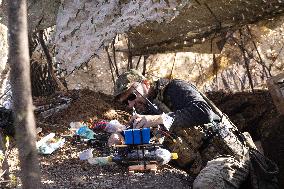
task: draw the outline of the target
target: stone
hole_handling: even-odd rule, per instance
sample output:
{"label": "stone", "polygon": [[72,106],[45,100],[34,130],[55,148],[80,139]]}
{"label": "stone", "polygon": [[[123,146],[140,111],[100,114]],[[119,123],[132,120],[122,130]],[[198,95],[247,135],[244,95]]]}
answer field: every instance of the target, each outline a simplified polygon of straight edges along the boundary
{"label": "stone", "polygon": [[267,81],[267,85],[270,93],[272,97],[274,103],[277,109],[280,114],[284,115],[284,72],[268,79]]}

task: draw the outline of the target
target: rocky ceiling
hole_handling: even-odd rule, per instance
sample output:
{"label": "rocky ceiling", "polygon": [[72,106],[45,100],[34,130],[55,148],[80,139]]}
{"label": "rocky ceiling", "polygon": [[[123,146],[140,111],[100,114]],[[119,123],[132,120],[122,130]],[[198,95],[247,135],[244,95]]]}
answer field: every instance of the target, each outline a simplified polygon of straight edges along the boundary
{"label": "rocky ceiling", "polygon": [[144,54],[171,51],[192,51],[204,53],[204,52],[211,53],[211,41],[213,41],[213,51],[217,52],[221,49],[228,34],[246,24],[254,23],[261,20],[278,17],[276,16],[284,13],[284,1],[278,0],[194,0],[186,6],[181,9],[179,15],[169,22],[164,22],[160,23],[154,22],[149,22],[141,25],[131,30],[129,34],[133,46],[132,50],[134,54]]}
{"label": "rocky ceiling", "polygon": [[[79,1],[75,0],[28,0],[28,19],[30,31],[34,31],[52,26],[57,24],[57,36],[56,41],[58,48],[63,50],[58,52],[57,58],[61,61],[67,64],[79,65],[85,62],[97,52],[97,50],[108,44],[117,33],[127,33],[131,42],[131,51],[133,55],[150,54],[177,51],[191,51],[205,53],[220,52],[225,41],[230,32],[234,31],[244,25],[266,19],[273,19],[284,13],[284,0],[170,0],[140,0],[135,1],[129,0],[113,0],[97,1],[83,0]],[[0,9],[0,23],[7,25],[7,0],[3,0]],[[72,57],[77,52],[79,58]],[[129,51],[125,49],[119,49],[122,51]]]}

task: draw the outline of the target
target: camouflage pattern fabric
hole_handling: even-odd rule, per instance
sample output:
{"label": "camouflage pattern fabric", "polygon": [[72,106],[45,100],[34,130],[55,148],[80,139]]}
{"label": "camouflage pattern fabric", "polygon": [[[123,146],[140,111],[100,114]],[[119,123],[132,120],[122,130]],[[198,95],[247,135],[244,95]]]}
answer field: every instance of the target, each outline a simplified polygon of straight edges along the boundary
{"label": "camouflage pattern fabric", "polygon": [[[176,141],[171,140],[173,139],[167,138],[165,139],[164,144],[166,146],[173,152],[178,153],[179,157],[177,160],[175,160],[178,165],[185,168],[190,166],[189,172],[192,174],[198,174],[202,168],[206,165],[207,162],[219,156],[228,155],[234,156],[237,159],[241,159],[248,153],[248,149],[240,142],[232,131],[228,129],[225,137],[223,138],[217,135],[213,137],[208,142],[205,129],[212,127],[211,123],[201,126],[196,126],[192,128],[188,128],[184,129],[180,128],[175,128],[171,131],[178,137]],[[221,125],[223,127],[227,126]]]}
{"label": "camouflage pattern fabric", "polygon": [[114,96],[117,97],[121,94],[126,91],[131,87],[134,82],[141,82],[146,79],[143,75],[138,72],[137,70],[132,69],[120,75],[116,81],[116,83],[114,89]]}
{"label": "camouflage pattern fabric", "polygon": [[204,143],[202,142],[205,137],[205,134],[200,126],[197,126],[193,128],[181,129],[176,129],[172,130],[173,134],[179,137],[174,141],[171,139],[166,137],[166,138],[163,144],[172,152],[174,152],[178,154],[178,159],[174,161],[181,167],[186,168],[186,167],[190,167],[189,172],[190,174],[197,175],[204,166],[204,164],[202,160],[200,152],[198,150],[201,146]]}
{"label": "camouflage pattern fabric", "polygon": [[[166,137],[164,144],[170,151],[178,153],[179,158],[175,162],[181,167],[185,167],[190,175],[197,175],[193,187],[194,189],[205,188],[239,188],[240,184],[247,178],[249,171],[249,164],[248,149],[239,139],[236,135],[237,129],[229,120],[225,115],[221,118],[221,123],[210,123],[198,126],[187,128],[171,127],[171,132],[177,137],[176,140]],[[161,85],[158,88],[158,95],[154,102],[162,111],[166,113],[170,112],[170,108],[163,102],[163,93],[166,85]],[[213,137],[209,137],[207,133],[218,133],[213,135]]]}
{"label": "camouflage pattern fabric", "polygon": [[193,189],[203,189],[207,188],[214,189],[234,189],[239,188],[242,183],[247,177],[249,173],[249,160],[248,153],[247,155],[242,157],[241,159],[237,159],[231,156],[232,157],[222,157],[216,158],[208,162],[205,168],[203,168],[194,181],[193,185]]}
{"label": "camouflage pattern fabric", "polygon": [[201,149],[206,140],[206,135],[204,131],[204,126],[196,126],[196,127],[185,129],[176,129],[172,131],[178,136],[179,136],[176,142],[168,138],[165,139],[164,144],[166,146],[173,152],[178,153],[179,158],[175,160],[178,165],[187,169],[188,173],[194,175],[198,175],[194,183],[195,183],[193,188],[238,188],[242,182],[246,179],[249,171],[249,166],[248,149],[237,141],[233,132],[229,131],[224,139],[222,139],[218,136],[213,137],[209,142],[209,144],[205,144],[205,149]]}

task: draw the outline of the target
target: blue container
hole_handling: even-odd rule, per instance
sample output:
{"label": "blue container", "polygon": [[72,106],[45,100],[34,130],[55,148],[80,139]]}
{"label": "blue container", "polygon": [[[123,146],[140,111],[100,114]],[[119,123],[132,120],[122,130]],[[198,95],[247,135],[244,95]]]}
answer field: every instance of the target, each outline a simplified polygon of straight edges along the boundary
{"label": "blue container", "polygon": [[133,144],[134,143],[133,136],[133,129],[128,129],[130,130],[124,130],[125,144]]}
{"label": "blue container", "polygon": [[142,133],[140,129],[133,129],[133,138],[134,142],[133,140],[134,143],[132,144],[143,144],[142,137]]}
{"label": "blue container", "polygon": [[150,140],[150,128],[144,128],[143,127],[142,132],[143,140],[142,138],[143,144],[149,144]]}
{"label": "blue container", "polygon": [[150,128],[145,128],[141,129],[134,129],[124,130],[125,142],[125,144],[149,144],[150,140]]}

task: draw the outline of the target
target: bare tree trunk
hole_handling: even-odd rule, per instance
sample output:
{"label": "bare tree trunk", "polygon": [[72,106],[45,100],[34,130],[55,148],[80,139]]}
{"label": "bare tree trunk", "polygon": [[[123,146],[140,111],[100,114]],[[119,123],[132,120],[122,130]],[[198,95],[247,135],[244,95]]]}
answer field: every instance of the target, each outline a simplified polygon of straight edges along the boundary
{"label": "bare tree trunk", "polygon": [[16,130],[16,140],[19,151],[19,155],[21,171],[21,178],[24,189],[35,189],[40,188],[41,181],[40,180],[40,172],[35,144],[35,123],[33,111],[33,107],[31,93],[30,71],[29,58],[28,36],[27,31],[27,7],[26,0],[15,0],[11,1],[8,1],[9,11],[8,10],[9,22],[8,28],[9,30],[9,62],[11,66],[11,81],[13,98],[14,112],[14,122]]}
{"label": "bare tree trunk", "polygon": [[143,68],[142,75],[145,76],[146,72],[146,61],[149,56],[148,55],[144,55]]}
{"label": "bare tree trunk", "polygon": [[130,40],[128,37],[128,44],[127,42],[128,46],[128,70],[131,69],[133,69],[133,64],[132,57],[133,55],[132,54],[130,42]]}
{"label": "bare tree trunk", "polygon": [[142,55],[140,55],[136,65],[136,71],[139,67],[139,65]]}

